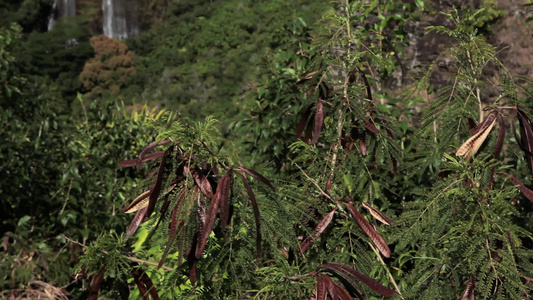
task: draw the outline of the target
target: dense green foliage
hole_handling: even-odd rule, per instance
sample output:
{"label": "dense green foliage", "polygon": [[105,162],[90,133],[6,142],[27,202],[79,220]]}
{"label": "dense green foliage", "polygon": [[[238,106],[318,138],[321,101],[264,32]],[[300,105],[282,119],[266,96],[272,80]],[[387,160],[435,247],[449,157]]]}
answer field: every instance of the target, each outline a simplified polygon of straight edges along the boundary
{"label": "dense green foliage", "polygon": [[[340,1],[329,5],[316,1],[144,1],[142,21],[151,28],[123,42],[90,32],[83,17],[67,20],[50,32],[38,32],[46,1],[26,1],[22,4],[0,4],[13,13],[4,26],[0,31],[0,184],[3,243],[0,259],[0,297],[34,297],[53,294],[58,298],[121,299],[474,299],[529,299],[533,293],[533,238],[531,174],[533,170],[533,127],[527,95],[496,55],[498,50],[478,33],[490,31],[489,23],[505,15],[485,0],[480,11],[460,13],[458,9],[440,13],[452,26],[433,26],[426,29],[453,39],[453,46],[442,53],[453,61],[447,84],[436,91],[431,83],[438,62],[425,66],[425,72],[410,70],[401,52],[411,44],[405,29],[423,13],[438,13],[425,1]],[[499,88],[496,100],[482,99],[481,91],[491,84]],[[389,89],[398,81],[405,83],[401,91]],[[34,45],[51,41],[42,52]],[[177,109],[178,114],[150,107]]]}

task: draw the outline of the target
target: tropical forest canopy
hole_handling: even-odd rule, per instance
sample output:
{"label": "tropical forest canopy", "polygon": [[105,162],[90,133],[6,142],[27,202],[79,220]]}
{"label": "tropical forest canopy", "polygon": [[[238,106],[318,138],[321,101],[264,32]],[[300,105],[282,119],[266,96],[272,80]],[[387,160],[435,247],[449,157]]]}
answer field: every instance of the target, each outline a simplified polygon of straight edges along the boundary
{"label": "tropical forest canopy", "polygon": [[533,33],[529,2],[495,1],[371,0],[334,1],[293,0],[246,1],[138,0],[139,33],[120,40],[103,34],[102,1],[76,0],[76,14],[50,21],[59,4],[52,0],[0,1],[0,235],[0,298],[19,299],[430,299],[527,299],[533,296],[533,135],[529,38]]}

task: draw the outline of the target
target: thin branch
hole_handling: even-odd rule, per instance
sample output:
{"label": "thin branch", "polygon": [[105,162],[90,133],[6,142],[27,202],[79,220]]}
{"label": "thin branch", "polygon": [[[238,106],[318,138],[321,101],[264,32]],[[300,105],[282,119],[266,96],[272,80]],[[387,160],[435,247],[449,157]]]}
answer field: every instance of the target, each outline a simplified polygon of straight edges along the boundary
{"label": "thin branch", "polygon": [[[157,267],[159,263],[154,262],[141,259],[129,256],[123,254],[128,260],[139,263],[143,263],[149,265],[155,266]],[[87,248],[89,247],[72,239],[63,234],[61,235],[70,242],[83,247],[83,248]],[[174,269],[170,267],[163,265],[161,268],[168,271],[174,271]],[[107,254],[109,253],[105,250],[101,250],[102,253]]]}
{"label": "thin branch", "polygon": [[334,202],[336,202],[333,198],[320,187],[317,182],[308,175],[305,172],[298,164],[295,164],[297,168],[301,171],[308,180],[320,191],[322,195]]}

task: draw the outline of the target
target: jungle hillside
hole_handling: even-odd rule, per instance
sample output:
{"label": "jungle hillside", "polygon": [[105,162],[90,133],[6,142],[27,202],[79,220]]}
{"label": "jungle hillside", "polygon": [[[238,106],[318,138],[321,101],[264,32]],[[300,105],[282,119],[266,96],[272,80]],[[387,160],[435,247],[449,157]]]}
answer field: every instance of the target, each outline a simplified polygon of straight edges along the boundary
{"label": "jungle hillside", "polygon": [[386,299],[533,299],[533,3],[529,0],[341,0],[335,1],[295,0],[0,0],[0,269],[0,299],[309,299],[313,300]]}

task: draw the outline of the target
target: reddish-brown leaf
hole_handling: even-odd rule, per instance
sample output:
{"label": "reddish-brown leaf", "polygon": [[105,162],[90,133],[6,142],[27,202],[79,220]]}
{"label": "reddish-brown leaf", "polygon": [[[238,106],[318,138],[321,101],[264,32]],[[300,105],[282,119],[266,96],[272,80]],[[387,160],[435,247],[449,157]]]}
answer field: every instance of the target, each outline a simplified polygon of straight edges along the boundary
{"label": "reddish-brown leaf", "polygon": [[100,288],[101,284],[103,281],[105,272],[105,268],[102,268],[97,274],[91,281],[90,286],[89,296],[88,299],[91,300],[96,300],[98,299],[98,295]]}
{"label": "reddish-brown leaf", "polygon": [[316,111],[315,115],[314,126],[312,142],[313,144],[317,144],[321,133],[324,120],[325,116],[323,105],[322,101],[320,99],[316,104]]}
{"label": "reddish-brown leaf", "polygon": [[[154,152],[156,153],[152,153],[145,155],[142,161],[142,162],[146,162],[152,160],[162,157],[164,154],[164,152]],[[119,166],[124,167],[129,167],[136,166],[139,161],[139,160],[137,157],[136,159],[124,160],[119,162]]]}
{"label": "reddish-brown leaf", "polygon": [[364,124],[367,130],[371,131],[372,133],[379,134],[380,132],[377,128],[372,120],[363,119]]}
{"label": "reddish-brown leaf", "polygon": [[157,268],[161,268],[161,267],[164,263],[164,262],[173,243],[175,239],[178,225],[178,221],[177,214],[179,210],[179,203],[173,207],[171,218],[170,225],[169,237],[167,241],[166,247],[159,263],[157,267]]}
{"label": "reddish-brown leaf", "polygon": [[319,274],[319,278],[320,276],[322,277],[326,287],[326,289],[330,295],[331,297],[331,299],[337,299],[338,297],[337,289],[336,288],[333,281],[331,279],[329,275],[321,274]]}
{"label": "reddish-brown leaf", "polygon": [[303,254],[314,241],[314,240],[318,239],[323,232],[328,226],[329,224],[332,220],[336,209],[333,209],[333,210],[323,217],[321,221],[317,225],[314,230],[312,234],[305,239],[302,243],[300,249],[300,253],[302,253]]}
{"label": "reddish-brown leaf", "polygon": [[205,222],[198,237],[198,245],[196,249],[195,256],[196,258],[200,258],[205,248],[207,240],[213,228],[216,218],[221,198],[219,197],[214,197],[211,201],[207,214]]}
{"label": "reddish-brown leaf", "polygon": [[191,265],[190,270],[189,279],[192,285],[196,285],[195,284],[197,280],[196,260],[194,260]]}
{"label": "reddish-brown leaf", "polygon": [[150,217],[155,208],[156,202],[158,198],[161,191],[162,184],[165,171],[166,161],[166,153],[170,152],[174,146],[175,145],[171,145],[165,152],[165,155],[163,155],[159,166],[156,180],[154,185],[151,189],[150,194],[149,201],[146,214],[145,217],[148,218]]}
{"label": "reddish-brown leaf", "polygon": [[151,296],[153,300],[159,300],[160,298],[156,289],[151,279],[146,273],[144,270],[140,269],[136,269],[133,273],[134,280],[136,284],[139,289],[142,299],[150,300],[149,299],[148,295],[150,295]]}
{"label": "reddish-brown leaf", "polygon": [[518,185],[518,189],[532,202],[533,202],[533,191],[528,188],[517,178],[513,176],[507,174],[503,174],[507,176],[514,185]]}
{"label": "reddish-brown leaf", "polygon": [[166,144],[170,142],[170,140],[162,140],[164,141],[157,142],[153,142],[146,146],[140,153],[136,163],[137,171],[140,171],[141,163],[142,163],[144,159],[146,154],[156,148],[157,146]]}
{"label": "reddish-brown leaf", "polygon": [[310,120],[311,109],[312,107],[307,108],[304,113],[297,126],[296,133],[296,139],[300,139]]}
{"label": "reddish-brown leaf", "polygon": [[319,266],[326,269],[330,272],[341,281],[344,286],[349,292],[352,296],[357,298],[361,300],[362,296],[358,290],[358,289],[361,290],[361,286],[354,280],[352,276],[345,272],[340,268],[334,265],[328,264],[322,264],[324,265]]}
{"label": "reddish-brown leaf", "polygon": [[199,171],[194,169],[191,172],[196,183],[199,187],[202,192],[206,197],[211,198],[213,197],[213,190],[211,185],[208,179]]}
{"label": "reddish-brown leaf", "polygon": [[237,173],[241,178],[246,189],[251,202],[254,213],[254,215],[256,226],[256,241],[257,257],[258,261],[261,257],[261,241],[260,222],[260,218],[258,206],[255,196],[245,176],[238,172]]}
{"label": "reddish-brown leaf", "polygon": [[497,139],[495,147],[493,154],[496,159],[499,159],[501,151],[503,147],[505,137],[506,133],[506,127],[505,122],[501,114],[498,114],[499,133]]}
{"label": "reddish-brown leaf", "polygon": [[274,186],[270,183],[270,181],[263,176],[257,172],[253,170],[240,166],[239,169],[251,176],[260,181],[266,185],[274,191],[276,191],[275,190]]}
{"label": "reddish-brown leaf", "polygon": [[371,99],[371,104],[374,104],[373,101],[371,89],[371,86],[367,78],[365,73],[358,67],[356,67],[357,72],[358,71],[362,78],[366,87],[367,92],[367,96],[370,101]]}
{"label": "reddish-brown leaf", "polygon": [[149,300],[148,294],[149,294],[144,282],[142,280],[142,275],[143,271],[139,269],[137,269],[133,274],[135,284],[136,284],[139,290],[139,292],[143,300]]}
{"label": "reddish-brown leaf", "polygon": [[220,198],[220,208],[221,228],[223,232],[225,228],[229,223],[229,197],[231,185],[231,169],[222,177],[217,186],[216,192],[214,196]]}
{"label": "reddish-brown leaf", "polygon": [[386,297],[394,297],[397,293],[393,290],[389,288],[384,286],[370,277],[354,269],[339,263],[332,262],[321,265],[324,267],[335,270],[340,271],[353,276],[362,282],[373,290]]}
{"label": "reddish-brown leaf", "polygon": [[521,135],[519,144],[524,152],[525,152],[526,160],[527,161],[531,171],[533,172],[533,132],[531,126],[531,121],[527,113],[520,109],[517,109],[517,113],[520,127],[520,131]]}
{"label": "reddish-brown leaf", "polygon": [[317,286],[316,291],[317,289],[317,294],[316,299],[319,300],[327,300],[326,285],[324,277],[328,276],[327,275],[319,274],[317,278]]}
{"label": "reddish-brown leaf", "polygon": [[[335,292],[335,293],[340,300],[351,300],[353,299],[347,291],[341,286],[337,283],[333,282],[332,281]],[[365,299],[363,298],[357,297],[360,299]]]}
{"label": "reddish-brown leaf", "polygon": [[476,282],[475,284],[475,278],[473,274],[470,279],[468,281],[466,285],[465,289],[462,294],[460,300],[473,300],[475,299],[474,294]]}
{"label": "reddish-brown leaf", "polygon": [[468,117],[467,120],[469,126],[469,130],[472,136],[473,135],[477,132],[478,128],[479,129],[475,122],[472,118]]}
{"label": "reddish-brown leaf", "polygon": [[134,234],[142,222],[146,214],[147,210],[146,206],[145,208],[138,210],[131,223],[129,227],[128,228],[125,238],[126,239],[127,239]]}
{"label": "reddish-brown leaf", "polygon": [[388,246],[384,240],[366,220],[350,203],[344,203],[356,221],[363,231],[367,234],[376,246],[381,253],[386,257],[390,257],[391,252]]}

